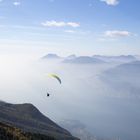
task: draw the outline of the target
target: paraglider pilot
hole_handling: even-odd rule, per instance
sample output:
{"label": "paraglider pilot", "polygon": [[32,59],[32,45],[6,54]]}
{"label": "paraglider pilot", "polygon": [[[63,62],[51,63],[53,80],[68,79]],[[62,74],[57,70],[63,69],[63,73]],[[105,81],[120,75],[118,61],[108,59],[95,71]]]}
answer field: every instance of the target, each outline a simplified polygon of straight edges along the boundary
{"label": "paraglider pilot", "polygon": [[47,93],[47,97],[51,96],[49,95],[51,94]]}

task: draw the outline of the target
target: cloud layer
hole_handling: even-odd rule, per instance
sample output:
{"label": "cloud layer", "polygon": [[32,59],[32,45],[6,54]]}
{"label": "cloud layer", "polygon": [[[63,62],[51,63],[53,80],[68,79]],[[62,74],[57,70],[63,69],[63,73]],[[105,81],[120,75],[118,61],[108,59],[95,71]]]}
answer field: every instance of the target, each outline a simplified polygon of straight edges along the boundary
{"label": "cloud layer", "polygon": [[120,3],[119,2],[118,0],[99,0],[103,2],[104,2],[108,5],[113,5],[114,6]]}
{"label": "cloud layer", "polygon": [[41,25],[42,25],[46,27],[72,27],[77,28],[75,27],[80,27],[80,24],[75,22],[66,22],[62,21],[58,22],[54,20],[50,21],[46,21],[41,23]]}

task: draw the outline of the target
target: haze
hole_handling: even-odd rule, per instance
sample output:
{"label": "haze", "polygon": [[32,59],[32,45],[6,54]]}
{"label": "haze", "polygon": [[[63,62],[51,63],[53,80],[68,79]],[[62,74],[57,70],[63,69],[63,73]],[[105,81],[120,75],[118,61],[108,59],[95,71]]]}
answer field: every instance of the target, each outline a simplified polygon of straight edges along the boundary
{"label": "haze", "polygon": [[[13,103],[32,103],[38,107],[46,116],[59,123],[63,119],[77,120],[84,124],[91,133],[96,136],[107,139],[136,140],[140,139],[140,113],[139,108],[140,104],[139,100],[140,86],[140,66],[139,62],[140,58],[140,27],[139,29],[140,21],[140,1],[135,0],[62,0],[0,0],[0,100]],[[56,80],[46,77],[48,73],[58,74],[62,80],[62,86]],[[60,56],[52,59],[48,58],[43,59],[41,58],[49,53],[53,53]],[[50,93],[50,98],[46,96],[47,92]],[[71,56],[67,58],[70,54]]]}
{"label": "haze", "polygon": [[[32,103],[38,107],[42,112],[57,122],[58,122],[64,119],[78,120],[85,124],[89,131],[95,135],[100,137],[107,138],[117,138],[118,136],[122,139],[136,139],[140,137],[139,133],[136,131],[140,130],[139,125],[140,112],[139,109],[139,91],[137,91],[137,94],[130,91],[129,87],[125,86],[123,87],[126,83],[120,78],[121,84],[120,87],[119,82],[114,84],[116,87],[108,82],[108,79],[105,80],[105,75],[104,73],[108,70],[113,70],[123,62],[111,62],[98,64],[82,64],[66,63],[62,62],[67,58],[52,60],[48,59],[42,60],[41,58],[37,59],[26,57],[24,59],[18,56],[13,58],[13,56],[1,56],[1,77],[0,82],[2,86],[0,88],[1,96],[1,100],[14,103],[21,103],[28,102]],[[48,73],[55,73],[61,76],[62,84],[61,86],[56,80],[52,79],[47,76]],[[130,82],[130,76],[134,76],[134,73],[131,73],[125,81]],[[50,93],[50,97],[45,96],[48,91]],[[138,85],[135,85],[135,88],[138,88]],[[130,86],[134,86],[132,82]],[[108,74],[107,78],[111,77]],[[113,79],[112,74],[111,79]],[[130,64],[133,62],[129,62]],[[121,71],[119,74],[121,75]],[[138,82],[140,83],[140,79]]]}

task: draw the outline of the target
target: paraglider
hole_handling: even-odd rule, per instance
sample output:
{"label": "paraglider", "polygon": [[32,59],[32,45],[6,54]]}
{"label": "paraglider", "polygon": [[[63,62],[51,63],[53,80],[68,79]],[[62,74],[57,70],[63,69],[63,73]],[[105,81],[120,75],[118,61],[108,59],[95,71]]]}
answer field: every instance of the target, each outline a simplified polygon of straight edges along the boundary
{"label": "paraglider", "polygon": [[54,78],[61,84],[62,83],[60,78],[55,74],[48,74],[48,76]]}
{"label": "paraglider", "polygon": [[[60,77],[55,74],[47,74],[48,77],[56,79],[59,83],[60,85],[62,82],[61,80]],[[47,92],[47,97],[51,96],[49,95],[51,94]]]}

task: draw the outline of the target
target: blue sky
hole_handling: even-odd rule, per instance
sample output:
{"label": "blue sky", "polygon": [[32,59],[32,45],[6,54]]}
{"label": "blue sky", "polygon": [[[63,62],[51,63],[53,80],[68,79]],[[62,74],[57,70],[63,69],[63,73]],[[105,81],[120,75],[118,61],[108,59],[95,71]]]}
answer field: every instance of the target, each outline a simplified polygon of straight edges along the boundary
{"label": "blue sky", "polygon": [[140,36],[139,38],[140,31],[139,27],[140,23],[140,8],[139,10],[140,1],[136,0],[71,0],[0,0],[0,54],[11,53],[17,53],[36,54],[41,55],[50,52],[55,52],[61,55],[67,55],[73,53],[80,55],[86,55],[101,54],[105,55],[136,54],[140,54]]}

